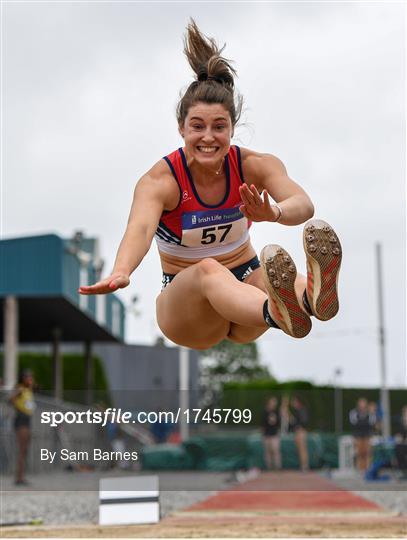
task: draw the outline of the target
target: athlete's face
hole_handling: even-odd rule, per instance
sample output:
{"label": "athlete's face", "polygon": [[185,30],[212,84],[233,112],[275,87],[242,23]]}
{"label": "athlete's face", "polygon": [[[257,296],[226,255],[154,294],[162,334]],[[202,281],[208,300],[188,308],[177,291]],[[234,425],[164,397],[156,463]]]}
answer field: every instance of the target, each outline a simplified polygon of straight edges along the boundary
{"label": "athlete's face", "polygon": [[213,169],[219,168],[223,158],[229,151],[230,143],[233,132],[233,128],[229,112],[220,104],[214,104],[198,103],[190,107],[183,126],[180,126],[179,131],[185,142],[185,146],[188,157],[194,159],[203,166]]}

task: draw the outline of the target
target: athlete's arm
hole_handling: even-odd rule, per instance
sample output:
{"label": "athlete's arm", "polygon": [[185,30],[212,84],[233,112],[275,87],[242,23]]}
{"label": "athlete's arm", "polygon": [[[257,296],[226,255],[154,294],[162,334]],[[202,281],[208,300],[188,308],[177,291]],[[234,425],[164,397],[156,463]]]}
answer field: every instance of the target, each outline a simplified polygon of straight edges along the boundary
{"label": "athlete's arm", "polygon": [[171,175],[167,165],[164,161],[160,161],[147,173],[140,179],[135,188],[132,204],[125,233],[120,243],[111,275],[95,284],[90,286],[83,286],[78,290],[82,294],[102,294],[112,292],[117,289],[126,287],[130,282],[130,275],[139,265],[149,250],[163,210],[176,208],[179,198],[179,190],[175,181]]}
{"label": "athlete's arm", "polygon": [[[248,218],[254,221],[276,221],[279,217],[280,213],[278,209],[270,204],[267,194],[280,206],[282,213],[279,223],[286,225],[297,225],[303,223],[312,217],[314,213],[314,208],[310,198],[302,188],[288,176],[285,166],[277,157],[269,154],[261,154],[242,148],[242,166],[247,183],[240,188],[243,204],[241,210]],[[263,194],[263,198],[259,194]]]}
{"label": "athlete's arm", "polygon": [[10,403],[14,406],[15,406],[15,402],[17,398],[21,395],[22,391],[22,387],[18,386],[12,392],[8,398],[9,403]]}

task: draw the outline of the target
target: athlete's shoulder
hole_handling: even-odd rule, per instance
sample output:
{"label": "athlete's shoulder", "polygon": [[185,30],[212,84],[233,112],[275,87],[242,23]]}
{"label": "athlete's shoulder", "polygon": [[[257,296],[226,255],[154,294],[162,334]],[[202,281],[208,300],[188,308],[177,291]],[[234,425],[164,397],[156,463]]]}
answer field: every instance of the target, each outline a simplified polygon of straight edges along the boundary
{"label": "athlete's shoulder", "polygon": [[178,159],[181,159],[182,148],[177,148],[168,154],[163,157],[163,160],[167,162],[169,162],[167,161],[173,162]]}
{"label": "athlete's shoulder", "polygon": [[176,207],[180,197],[180,189],[167,163],[164,159],[160,159],[140,178],[136,185],[136,193],[144,192],[148,192],[149,195],[162,201],[166,210]]}
{"label": "athlete's shoulder", "polygon": [[246,183],[247,182],[253,183],[259,191],[260,190],[265,188],[269,190],[273,189],[270,182],[276,182],[280,183],[288,178],[287,171],[282,161],[275,155],[268,153],[262,153],[247,149],[246,147],[241,149],[242,168]]}
{"label": "athlete's shoulder", "polygon": [[287,173],[283,162],[276,156],[270,153],[264,153],[258,152],[245,148],[240,148],[241,158],[243,165],[248,174],[277,173]]}

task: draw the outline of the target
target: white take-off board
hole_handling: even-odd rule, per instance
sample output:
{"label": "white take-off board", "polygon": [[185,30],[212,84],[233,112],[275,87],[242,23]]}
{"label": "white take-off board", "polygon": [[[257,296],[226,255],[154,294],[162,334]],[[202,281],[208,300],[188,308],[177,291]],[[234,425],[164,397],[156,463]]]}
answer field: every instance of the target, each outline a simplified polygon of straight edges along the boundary
{"label": "white take-off board", "polygon": [[159,520],[159,485],[158,476],[133,476],[109,478],[100,479],[99,488],[99,525],[105,525],[134,524],[146,524],[157,523]]}

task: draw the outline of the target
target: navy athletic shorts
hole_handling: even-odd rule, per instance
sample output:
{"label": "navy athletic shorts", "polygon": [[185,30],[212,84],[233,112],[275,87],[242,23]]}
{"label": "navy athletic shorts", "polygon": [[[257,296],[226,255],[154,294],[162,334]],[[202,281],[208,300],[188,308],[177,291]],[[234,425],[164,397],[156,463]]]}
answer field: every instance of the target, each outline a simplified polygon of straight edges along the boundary
{"label": "navy athletic shorts", "polygon": [[[247,262],[234,268],[230,269],[230,270],[235,276],[238,280],[243,282],[254,270],[260,267],[260,263],[258,257],[256,256]],[[176,275],[177,274],[173,274],[163,273],[162,284],[162,290],[168,285],[169,285]]]}

